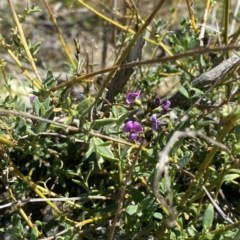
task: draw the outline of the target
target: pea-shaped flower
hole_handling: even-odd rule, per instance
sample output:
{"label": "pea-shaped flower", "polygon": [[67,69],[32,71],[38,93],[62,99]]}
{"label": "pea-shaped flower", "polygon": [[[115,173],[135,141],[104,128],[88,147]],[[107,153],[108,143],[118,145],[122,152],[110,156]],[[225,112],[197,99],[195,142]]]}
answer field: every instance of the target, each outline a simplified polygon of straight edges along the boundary
{"label": "pea-shaped flower", "polygon": [[155,131],[156,131],[158,127],[161,123],[157,118],[157,115],[155,114],[153,114],[151,118],[152,126],[152,130]]}
{"label": "pea-shaped flower", "polygon": [[37,96],[33,95],[29,97],[31,104]]}
{"label": "pea-shaped flower", "polygon": [[141,91],[140,89],[139,91],[130,93],[127,93],[126,100],[127,104],[130,104],[134,102],[135,100],[135,99],[139,98]]}
{"label": "pea-shaped flower", "polygon": [[161,100],[158,96],[155,101],[156,105],[159,106],[160,106],[161,102]]}
{"label": "pea-shaped flower", "polygon": [[171,103],[168,99],[163,105],[163,110],[167,110],[169,107],[170,109]]}
{"label": "pea-shaped flower", "polygon": [[141,125],[136,121],[130,121],[126,122],[123,128],[123,131],[129,133],[129,140],[131,141],[135,140],[140,142],[142,140],[141,137],[138,136],[138,133],[142,133],[143,131],[143,129]]}

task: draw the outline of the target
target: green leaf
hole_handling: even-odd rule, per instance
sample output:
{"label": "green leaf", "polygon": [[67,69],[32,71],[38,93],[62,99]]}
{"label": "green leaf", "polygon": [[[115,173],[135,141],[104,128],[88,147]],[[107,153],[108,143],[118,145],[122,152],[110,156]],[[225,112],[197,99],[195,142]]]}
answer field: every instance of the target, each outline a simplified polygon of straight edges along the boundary
{"label": "green leaf", "polygon": [[107,205],[107,206],[103,208],[99,208],[99,212],[103,213],[116,212],[118,204],[114,203],[114,204]]}
{"label": "green leaf", "polygon": [[76,108],[76,109],[81,116],[82,113],[83,112],[92,104],[92,100],[89,98],[85,98],[84,100],[80,102]]}
{"label": "green leaf", "polygon": [[16,124],[15,129],[15,133],[16,135],[20,135],[25,134],[27,127],[26,120],[23,118],[16,118],[19,120],[15,122],[18,124]]}
{"label": "green leaf", "polygon": [[147,197],[141,201],[140,205],[138,206],[142,208],[140,209],[154,210],[155,206],[154,204],[155,200],[151,197],[149,196]]}
{"label": "green leaf", "polygon": [[240,175],[240,169],[230,169],[229,172],[234,173],[239,173]]}
{"label": "green leaf", "polygon": [[25,15],[29,15],[36,12],[41,12],[42,11],[39,7],[34,4],[31,6],[32,7],[26,9],[25,7],[24,12]]}
{"label": "green leaf", "polygon": [[189,235],[193,237],[197,235],[198,233],[198,232],[193,225],[188,228],[187,229],[188,234],[189,232]]}
{"label": "green leaf", "polygon": [[36,43],[35,45],[30,47],[30,49],[29,49],[32,55],[35,55],[38,51],[41,44],[41,42]]}
{"label": "green leaf", "polygon": [[212,120],[207,120],[205,121],[200,121],[199,120],[198,125],[202,127],[212,124],[213,124],[216,122]]}
{"label": "green leaf", "polygon": [[22,104],[18,104],[17,110],[22,112],[26,112],[26,104],[24,103],[20,103]]}
{"label": "green leaf", "polygon": [[206,231],[207,230],[211,228],[214,216],[214,208],[212,204],[208,204],[208,205],[204,213],[203,218],[203,227]]}
{"label": "green leaf", "polygon": [[239,143],[240,139],[240,124],[237,124],[235,128],[235,132],[236,138],[238,141]]}
{"label": "green leaf", "polygon": [[64,123],[64,124],[69,125],[73,122],[74,118],[74,116],[71,116],[67,117],[67,118]]}
{"label": "green leaf", "polygon": [[50,103],[50,97],[48,97],[41,103],[44,109],[48,109],[50,106],[49,107]]}
{"label": "green leaf", "polygon": [[126,145],[122,148],[124,149],[121,149],[121,158],[124,159],[128,153],[128,151],[130,148],[131,147]]}
{"label": "green leaf", "polygon": [[38,98],[36,97],[33,102],[33,108],[37,116],[40,116],[40,110],[42,107],[40,102]]}
{"label": "green leaf", "polygon": [[[85,129],[88,130],[89,130],[91,125],[90,124],[86,119],[87,118],[84,117],[80,118],[80,126]],[[84,136],[87,137],[87,136],[88,135]]]}
{"label": "green leaf", "polygon": [[207,65],[205,60],[202,55],[201,57],[200,55],[200,63],[202,67],[206,67]]}
{"label": "green leaf", "polygon": [[96,154],[104,158],[105,159],[112,161],[119,161],[119,159],[115,158],[112,152],[109,147],[111,143],[107,142],[109,143],[107,144],[104,142],[99,138],[93,138],[94,145]]}
{"label": "green leaf", "polygon": [[90,155],[94,152],[94,148],[93,144],[89,144],[89,147],[82,160],[83,161],[84,161],[89,158]]}
{"label": "green leaf", "polygon": [[175,153],[179,151],[181,145],[182,146],[184,141],[185,140],[181,139],[177,141],[176,141],[172,147],[172,151],[171,149],[172,153]]}
{"label": "green leaf", "polygon": [[[43,122],[39,121],[39,124],[38,122],[37,129],[36,127],[38,133],[40,132],[44,132],[50,124],[46,122]],[[54,116],[54,114],[52,114],[53,108],[54,108],[53,106],[47,110],[43,117],[43,118],[47,119],[51,119],[52,120]]]}
{"label": "green leaf", "polygon": [[126,209],[127,214],[132,215],[136,213],[137,213],[138,207],[137,205],[129,205]]}
{"label": "green leaf", "polygon": [[113,114],[115,118],[118,118],[118,110],[116,106],[113,106],[112,109]]}
{"label": "green leaf", "polygon": [[240,231],[239,229],[233,239],[240,239]]}
{"label": "green leaf", "polygon": [[240,175],[238,174],[227,174],[229,175],[225,175],[223,179],[223,181],[230,182],[235,179],[240,177]]}
{"label": "green leaf", "polygon": [[117,126],[120,127],[124,122],[127,118],[130,113],[131,112],[126,112],[122,114],[119,118],[117,122]]}
{"label": "green leaf", "polygon": [[98,141],[97,145],[100,146],[110,146],[112,143],[112,141],[108,141],[104,142],[100,139],[102,141],[100,144],[98,140],[96,141]]}
{"label": "green leaf", "polygon": [[193,153],[189,153],[187,154],[183,157],[180,159],[179,160],[177,164],[181,167],[184,168],[182,167],[186,166],[193,156]]}
{"label": "green leaf", "polygon": [[98,129],[107,125],[112,124],[118,121],[117,120],[116,118],[105,118],[103,119],[99,119],[94,121],[93,123],[93,127],[94,129]]}
{"label": "green leaf", "polygon": [[48,89],[54,86],[56,81],[52,73],[52,71],[48,71],[47,74],[45,82],[44,80],[44,85],[46,88],[47,89]]}
{"label": "green leaf", "polygon": [[200,94],[204,94],[204,92],[197,88],[191,87],[190,90],[195,92],[196,93]]}
{"label": "green leaf", "polygon": [[154,217],[160,220],[163,218],[162,214],[158,212],[156,212],[153,214],[153,218]]}
{"label": "green leaf", "polygon": [[36,226],[32,229],[30,237],[30,240],[34,240],[38,239],[38,230]]}
{"label": "green leaf", "polygon": [[132,188],[131,187],[130,192],[135,203],[140,203],[144,198],[144,196],[138,189]]}
{"label": "green leaf", "polygon": [[189,99],[189,95],[187,90],[182,86],[179,86],[178,91],[179,89],[179,92],[187,98]]}
{"label": "green leaf", "polygon": [[81,186],[88,192],[89,191],[89,187],[88,186],[85,182],[74,179],[72,179],[72,181],[80,186]]}
{"label": "green leaf", "polygon": [[22,223],[21,224],[21,219],[19,215],[14,215],[11,219],[12,224],[14,228],[18,229],[20,234],[23,233],[24,229]]}

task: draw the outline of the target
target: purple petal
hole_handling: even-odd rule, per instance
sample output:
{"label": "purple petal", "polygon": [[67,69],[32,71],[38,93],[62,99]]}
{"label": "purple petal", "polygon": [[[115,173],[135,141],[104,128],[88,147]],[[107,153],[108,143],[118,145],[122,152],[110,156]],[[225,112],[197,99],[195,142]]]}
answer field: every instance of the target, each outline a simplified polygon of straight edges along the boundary
{"label": "purple petal", "polygon": [[142,140],[142,138],[138,136],[137,137],[136,141],[141,142]]}
{"label": "purple petal", "polygon": [[157,97],[155,102],[158,107],[161,103],[161,99],[158,97]]}
{"label": "purple petal", "polygon": [[155,123],[157,121],[157,117],[156,114],[153,114],[151,118],[151,121]]}
{"label": "purple petal", "polygon": [[155,131],[156,131],[161,123],[160,121],[156,121],[156,122],[152,124],[152,130]]}
{"label": "purple petal", "polygon": [[166,109],[170,108],[171,104],[172,103],[168,100],[164,103],[163,108],[163,110],[168,110]]}
{"label": "purple petal", "polygon": [[127,121],[123,127],[123,131],[126,132],[131,132],[134,126],[133,123],[133,121],[128,121],[128,123]]}
{"label": "purple petal", "polygon": [[37,96],[34,95],[29,97],[30,101],[31,102],[35,101],[34,100]]}
{"label": "purple petal", "polygon": [[139,142],[143,141],[142,140],[142,138],[137,135],[137,134],[133,132],[129,134],[129,140],[131,141],[135,140]]}
{"label": "purple petal", "polygon": [[133,121],[133,130],[135,130],[135,132],[139,133],[143,132],[143,129],[141,125],[139,125],[141,124],[136,121]]}
{"label": "purple petal", "polygon": [[132,141],[137,139],[138,137],[139,136],[135,133],[133,132],[129,134],[129,140]]}
{"label": "purple petal", "polygon": [[141,93],[141,90],[137,90],[139,91],[135,92],[136,96],[136,98],[140,98],[139,97]]}
{"label": "purple petal", "polygon": [[126,102],[129,104],[135,101],[135,99],[139,98],[141,91],[139,90],[140,91],[129,93],[127,93]]}

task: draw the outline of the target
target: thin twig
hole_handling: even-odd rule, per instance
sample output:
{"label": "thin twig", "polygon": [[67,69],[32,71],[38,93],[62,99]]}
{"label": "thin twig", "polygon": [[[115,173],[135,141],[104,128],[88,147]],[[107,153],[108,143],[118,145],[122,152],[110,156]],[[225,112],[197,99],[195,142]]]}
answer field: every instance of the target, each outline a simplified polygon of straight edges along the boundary
{"label": "thin twig", "polygon": [[37,87],[40,86],[42,81],[37,69],[35,62],[31,53],[28,46],[27,41],[25,37],[23,29],[15,10],[13,5],[12,0],[8,0],[10,8],[11,8],[12,14],[14,18],[16,24],[20,35],[21,41],[23,45],[29,61],[31,65],[33,70],[35,73],[37,77],[38,81],[34,80],[36,81],[34,82]]}
{"label": "thin twig", "polygon": [[61,84],[50,89],[49,92],[53,92],[57,90],[61,89],[66,86],[71,85],[78,82],[81,83],[86,79],[92,78],[92,77],[115,70],[127,68],[131,67],[135,67],[145,65],[159,63],[164,63],[174,61],[181,58],[193,56],[201,54],[219,51],[229,50],[240,49],[240,45],[229,45],[225,46],[220,46],[208,48],[207,47],[189,51],[184,53],[177,54],[173,56],[167,56],[157,59],[134,62],[123,64],[118,64],[114,66],[87,74],[80,76],[76,76],[69,80]]}
{"label": "thin twig", "polygon": [[74,66],[72,67],[76,67],[76,65],[71,55],[67,46],[61,33],[57,24],[56,18],[54,17],[52,12],[46,0],[43,0],[46,7],[53,23],[56,30],[58,34],[58,36],[61,42],[67,57],[68,57],[68,59],[71,63]]}
{"label": "thin twig", "polygon": [[88,196],[84,197],[79,197],[61,198],[38,198],[30,199],[20,200],[13,202],[2,205],[0,205],[0,209],[1,209],[14,206],[17,205],[19,205],[23,203],[37,202],[54,201],[62,201],[67,202],[67,201],[84,200],[88,199],[101,200],[110,200],[111,198],[103,196]]}
{"label": "thin twig", "polygon": [[[67,134],[70,131],[77,133],[83,133],[88,134],[95,137],[99,137],[105,139],[115,142],[116,142],[133,147],[138,148],[139,148],[139,145],[138,145],[128,142],[115,138],[104,135],[93,131],[89,131],[80,127],[76,127],[64,124],[47,119],[37,116],[27,113],[14,110],[8,110],[0,108],[0,115],[7,115],[7,116],[11,115],[18,116],[22,117],[36,120],[52,124],[58,126],[62,127]],[[147,151],[147,149],[143,147],[142,146],[142,150]]]}

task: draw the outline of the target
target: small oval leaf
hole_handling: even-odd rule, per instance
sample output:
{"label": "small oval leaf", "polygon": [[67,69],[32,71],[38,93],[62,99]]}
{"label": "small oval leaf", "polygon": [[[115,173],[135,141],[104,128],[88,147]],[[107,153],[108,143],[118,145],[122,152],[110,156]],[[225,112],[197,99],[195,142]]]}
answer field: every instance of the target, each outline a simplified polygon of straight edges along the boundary
{"label": "small oval leaf", "polygon": [[229,175],[225,175],[223,179],[223,181],[230,182],[235,179],[240,177],[240,175],[238,174],[227,174]]}
{"label": "small oval leaf", "polygon": [[154,217],[160,220],[163,218],[162,214],[158,212],[156,212],[153,214],[153,218]]}
{"label": "small oval leaf", "polygon": [[93,124],[93,128],[96,129],[100,129],[98,128],[103,127],[107,125],[112,124],[118,121],[117,120],[116,118],[105,118],[103,119],[99,119],[94,121]]}
{"label": "small oval leaf", "polygon": [[214,216],[214,208],[212,204],[208,204],[208,205],[204,213],[203,218],[203,227],[206,231],[207,230],[211,228]]}
{"label": "small oval leaf", "polygon": [[187,90],[182,86],[179,86],[178,91],[179,89],[179,92],[187,98],[189,99],[189,95]]}
{"label": "small oval leaf", "polygon": [[132,215],[136,213],[138,209],[138,206],[136,205],[131,205],[126,208],[126,212],[130,215]]}
{"label": "small oval leaf", "polygon": [[135,203],[140,203],[144,198],[144,196],[138,189],[132,188],[131,187],[130,191],[133,199]]}
{"label": "small oval leaf", "polygon": [[193,153],[188,153],[190,154],[187,154],[179,160],[177,164],[181,167],[184,168],[182,167],[186,166],[191,159],[193,155]]}

